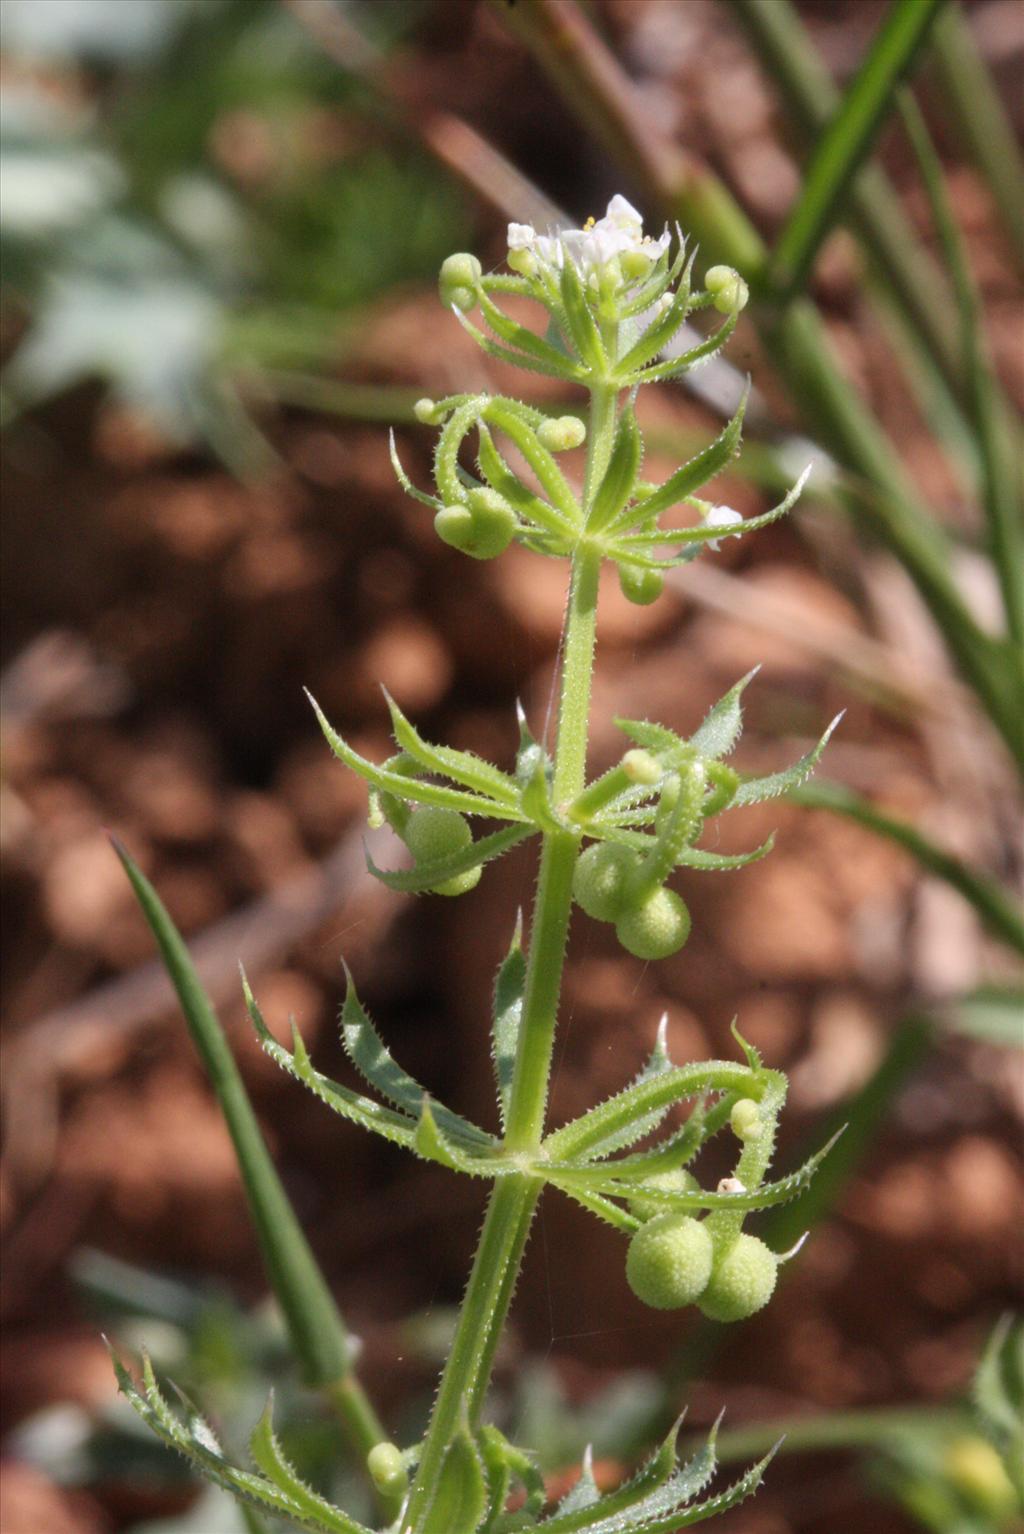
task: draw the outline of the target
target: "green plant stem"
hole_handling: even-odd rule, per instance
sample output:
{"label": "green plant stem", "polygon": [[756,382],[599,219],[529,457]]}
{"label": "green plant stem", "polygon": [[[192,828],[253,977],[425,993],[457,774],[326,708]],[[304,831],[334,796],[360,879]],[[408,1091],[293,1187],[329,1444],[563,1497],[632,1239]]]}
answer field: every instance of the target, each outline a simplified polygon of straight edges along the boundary
{"label": "green plant stem", "polygon": [[[474,1428],[482,1410],[497,1345],[508,1311],[542,1183],[529,1169],[529,1161],[542,1139],[572,897],[572,879],[579,839],[573,831],[545,832],[533,918],[518,1046],[508,1113],[505,1153],[523,1158],[524,1175],[497,1179],[489,1203],[448,1361],[444,1371],[402,1525],[403,1534],[414,1534],[428,1517],[443,1475],[448,1447],[462,1422]],[[601,552],[582,540],[573,559],[562,665],[559,720],[553,782],[555,808],[569,803],[584,787]],[[588,508],[609,459],[615,426],[617,392],[597,385],[592,391],[583,509]]]}

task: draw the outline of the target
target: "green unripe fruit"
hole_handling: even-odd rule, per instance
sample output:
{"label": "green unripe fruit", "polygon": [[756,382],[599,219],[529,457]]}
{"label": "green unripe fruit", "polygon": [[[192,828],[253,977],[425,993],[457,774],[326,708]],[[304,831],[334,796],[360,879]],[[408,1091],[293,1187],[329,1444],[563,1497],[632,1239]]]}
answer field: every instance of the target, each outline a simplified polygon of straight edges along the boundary
{"label": "green unripe fruit", "polygon": [[579,447],[586,439],[586,426],[577,416],[564,416],[558,418],[545,420],[537,427],[537,436],[541,443],[552,453],[566,451]]}
{"label": "green unripe fruit", "polygon": [[681,897],[673,891],[663,888],[657,888],[642,898],[639,904],[625,911],[617,920],[616,931],[619,941],[629,952],[642,959],[653,960],[664,958],[676,952],[686,943],[691,927],[690,914]]}
{"label": "green unripe fruit", "polygon": [[705,287],[712,296],[713,305],[718,312],[725,314],[741,311],[747,304],[749,296],[749,290],[746,283],[733,268],[723,265],[718,265],[709,269],[705,278]]}
{"label": "green unripe fruit", "polygon": [[[467,849],[473,842],[472,832],[467,820],[458,811],[443,807],[426,806],[415,809],[410,815],[403,832],[403,838],[417,863],[426,864]],[[450,896],[461,895],[476,886],[482,876],[479,866],[442,882],[433,889],[435,893]]]}
{"label": "green unripe fruit", "polygon": [[730,1114],[730,1125],[736,1137],[743,1141],[755,1138],[760,1134],[763,1126],[759,1105],[751,1099],[741,1099],[734,1104]]}
{"label": "green unripe fruit", "polygon": [[626,1274],[630,1288],[641,1301],[655,1309],[674,1309],[693,1303],[704,1291],[712,1272],[713,1244],[704,1224],[686,1215],[667,1212],[647,1221],[631,1239],[627,1255]]}
{"label": "green unripe fruit", "polygon": [[662,573],[657,570],[651,570],[625,563],[619,563],[618,568],[620,586],[624,596],[636,605],[649,605],[655,601],[662,592],[664,581]]}
{"label": "green unripe fruit", "polygon": [[467,552],[473,536],[473,517],[466,505],[449,505],[441,508],[434,516],[434,528],[441,540],[462,552]]}
{"label": "green unripe fruit", "polygon": [[489,488],[475,488],[468,492],[467,501],[473,522],[472,542],[465,550],[477,559],[489,559],[501,554],[511,542],[517,526],[516,515],[510,503],[497,492]]}
{"label": "green unripe fruit", "polygon": [[573,895],[578,905],[595,920],[608,922],[615,921],[622,908],[627,880],[639,865],[640,856],[629,848],[609,843],[594,843],[581,853],[575,867],[573,881]]}
{"label": "green unripe fruit", "polygon": [[776,1286],[778,1262],[775,1254],[759,1239],[742,1232],[715,1262],[708,1285],[700,1299],[700,1309],[709,1318],[724,1322],[744,1320],[768,1304]]}
{"label": "green unripe fruit", "polygon": [[368,1452],[366,1461],[368,1474],[377,1490],[385,1494],[394,1494],[402,1492],[407,1485],[408,1479],[401,1452],[395,1444],[388,1442],[379,1442]]}
{"label": "green unripe fruit", "polygon": [[439,277],[439,292],[442,303],[449,307],[454,306],[464,313],[472,310],[477,304],[476,289],[482,275],[482,268],[478,259],[470,253],[457,253],[446,258],[441,267]]}
{"label": "green unripe fruit", "polygon": [[[653,1187],[668,1192],[697,1192],[700,1186],[693,1175],[684,1168],[674,1168],[661,1172],[652,1174],[644,1177],[644,1186],[649,1188]],[[631,1213],[640,1220],[648,1221],[668,1212],[665,1206],[642,1196],[629,1199],[628,1207]]]}
{"label": "green unripe fruit", "polygon": [[503,497],[490,489],[478,488],[468,492],[466,505],[443,506],[435,515],[434,526],[439,537],[446,543],[471,557],[482,559],[495,558],[509,546],[517,524],[514,510]]}
{"label": "green unripe fruit", "polygon": [[435,424],[436,401],[428,397],[424,397],[415,402],[413,410],[414,415],[418,421],[424,424]]}

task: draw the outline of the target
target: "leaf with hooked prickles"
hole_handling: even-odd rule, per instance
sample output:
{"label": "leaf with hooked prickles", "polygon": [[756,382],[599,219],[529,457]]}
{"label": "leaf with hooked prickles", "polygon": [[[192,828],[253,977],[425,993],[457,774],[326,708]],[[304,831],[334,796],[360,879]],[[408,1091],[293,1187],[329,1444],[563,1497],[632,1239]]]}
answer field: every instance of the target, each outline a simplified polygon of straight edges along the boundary
{"label": "leaf with hooked prickles", "polygon": [[597,533],[608,527],[615,519],[634,491],[643,455],[643,445],[633,409],[627,406],[620,415],[607,468],[599,486],[587,519],[587,532]]}
{"label": "leaf with hooked prickles", "polygon": [[326,739],[335,755],[373,787],[403,800],[456,809],[463,813],[489,818],[522,821],[526,819],[516,807],[476,793],[423,781],[378,765],[361,756],[332,728],[316,701],[307,693]]}
{"label": "leaf with hooked prickles", "polygon": [[757,665],[744,676],[710,709],[699,727],[689,739],[689,745],[704,758],[720,759],[731,752],[739,738],[742,728],[742,693],[760,669]]}
{"label": "leaf with hooked prickles", "polygon": [[534,526],[563,540],[573,535],[574,529],[562,513],[534,493],[511,469],[499,451],[486,424],[481,420],[478,439],[478,466],[488,484],[506,499],[521,516]]}
{"label": "leaf with hooked prickles", "polygon": [[284,1454],[272,1428],[272,1395],[250,1438],[250,1452],[254,1462],[262,1473],[292,1500],[301,1513],[314,1522],[318,1521],[336,1534],[350,1534],[352,1522],[303,1481]]}
{"label": "leaf with hooked prickles", "polygon": [[677,377],[691,370],[716,354],[723,347],[735,328],[738,316],[734,313],[730,315],[718,329],[702,342],[669,361],[653,364],[632,376],[630,383],[639,384]]}
{"label": "leaf with hooked prickles", "polygon": [[[346,966],[346,993],[341,1016],[341,1037],[347,1054],[355,1067],[384,1098],[413,1119],[418,1119],[428,1094],[393,1058],[359,1000],[352,977]],[[493,1137],[466,1119],[431,1099],[435,1119],[444,1132],[471,1147],[492,1147],[495,1143]]]}
{"label": "leaf with hooked prickles", "polygon": [[666,306],[647,323],[638,339],[617,361],[615,367],[616,376],[628,385],[636,371],[652,361],[669,343],[685,321],[690,305],[690,293],[693,256],[691,254],[678,289]]}
{"label": "leaf with hooked prickles", "polygon": [[647,568],[668,569],[692,559],[692,553],[685,549],[672,557],[661,559],[653,557],[653,550],[670,544],[691,545],[712,543],[727,537],[739,537],[770,525],[788,513],[799,497],[810,471],[807,467],[781,502],[765,513],[727,526],[703,523],[686,527],[657,528],[648,532],[623,534],[616,539],[615,546],[631,559]]}
{"label": "leaf with hooked prickles", "polygon": [[526,327],[519,324],[506,315],[483,291],[477,294],[486,322],[499,338],[543,364],[553,372],[570,379],[579,379],[581,371],[578,365],[564,353]]}
{"label": "leaf with hooked prickles", "polygon": [[502,855],[513,846],[535,833],[535,826],[518,824],[476,840],[465,847],[436,859],[417,862],[413,868],[402,870],[384,870],[377,865],[367,850],[366,855],[367,868],[374,878],[392,890],[404,893],[419,893],[435,890],[447,881]]}
{"label": "leaf with hooked prickles", "polygon": [[500,801],[506,799],[514,805],[518,798],[518,788],[513,778],[474,753],[426,742],[419,734],[387,690],[382,688],[389,709],[395,741],[401,749],[428,771],[449,778],[467,788]]}
{"label": "leaf with hooked prickles", "polygon": [[559,287],[562,309],[570,332],[569,339],[587,368],[602,374],[607,366],[607,355],[577,270],[573,262],[567,259],[563,262],[559,277]]}
{"label": "leaf with hooked prickles", "polygon": [[780,796],[803,783],[813,772],[832,734],[843,717],[841,712],[832,721],[815,747],[790,767],[764,777],[742,780],[732,801],[735,806],[757,803]]}
{"label": "leaf with hooked prickles", "polygon": [[521,1024],[526,975],[526,960],[522,945],[522,918],[519,914],[509,950],[501,964],[496,978],[493,1002],[492,1049],[502,1127],[506,1125]]}
{"label": "leaf with hooked prickles", "polygon": [[413,1150],[424,1159],[433,1161],[449,1169],[473,1176],[496,1177],[515,1174],[518,1169],[510,1160],[499,1158],[495,1149],[474,1146],[469,1151],[465,1141],[449,1135],[439,1127],[430,1099],[425,1097],[416,1127]]}
{"label": "leaf with hooked prickles", "polygon": [[[738,1481],[724,1492],[701,1503],[675,1511],[666,1516],[644,1524],[642,1534],[678,1534],[678,1531],[719,1515],[733,1508],[755,1492],[763,1479],[765,1470],[779,1448],[777,1443],[770,1452]],[[594,1531],[594,1534],[616,1534],[610,1529],[606,1531]]]}
{"label": "leaf with hooked prickles", "polygon": [[564,826],[553,809],[545,761],[537,758],[529,778],[520,791],[520,804],[522,812],[534,825],[543,831],[556,832],[564,830]]}
{"label": "leaf with hooked prickles", "polygon": [[479,1529],[487,1507],[487,1481],[482,1456],[467,1427],[462,1425],[448,1445],[433,1497],[425,1516],[416,1526],[420,1534],[473,1534]]}
{"label": "leaf with hooked prickles", "polygon": [[737,454],[749,392],[749,382],[736,412],[716,439],[679,469],[650,495],[624,515],[614,530],[619,531],[658,515],[692,495],[709,481],[727,468]]}

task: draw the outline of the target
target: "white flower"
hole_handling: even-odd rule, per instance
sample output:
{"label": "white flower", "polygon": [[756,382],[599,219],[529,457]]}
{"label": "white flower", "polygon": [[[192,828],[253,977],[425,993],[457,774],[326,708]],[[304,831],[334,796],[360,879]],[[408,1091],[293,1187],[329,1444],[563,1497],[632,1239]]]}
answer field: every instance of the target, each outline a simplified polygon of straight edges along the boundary
{"label": "white flower", "polygon": [[[744,519],[740,513],[725,505],[719,504],[710,507],[704,517],[704,526],[712,528],[716,527],[727,528],[742,524]],[[721,540],[716,538],[708,541],[708,546],[716,553],[720,547]],[[731,536],[736,534],[725,534]]]}
{"label": "white flower", "polygon": [[567,257],[585,277],[598,271],[617,257],[628,256],[638,257],[651,264],[669,247],[670,235],[667,226],[658,240],[644,235],[641,216],[621,194],[616,194],[609,203],[604,217],[596,221],[592,219],[581,229],[564,229],[552,234],[538,234],[531,225],[510,223],[508,227],[508,248],[511,253],[527,252],[549,267],[560,268]]}

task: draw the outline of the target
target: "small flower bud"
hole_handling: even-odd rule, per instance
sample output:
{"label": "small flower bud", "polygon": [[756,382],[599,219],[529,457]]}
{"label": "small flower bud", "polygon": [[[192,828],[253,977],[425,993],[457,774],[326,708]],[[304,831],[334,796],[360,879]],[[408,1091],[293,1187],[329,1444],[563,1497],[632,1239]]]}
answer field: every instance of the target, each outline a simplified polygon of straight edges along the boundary
{"label": "small flower bud", "polygon": [[709,1318],[725,1322],[743,1320],[763,1308],[771,1298],[776,1285],[778,1261],[774,1253],[760,1239],[741,1232],[720,1256],[716,1256],[708,1284],[699,1300],[699,1308]]}
{"label": "small flower bud", "polygon": [[759,1135],[763,1127],[758,1104],[753,1100],[746,1098],[739,1100],[733,1105],[730,1116],[730,1125],[735,1135],[742,1141],[752,1139]]}
{"label": "small flower bud", "polygon": [[715,1191],[720,1194],[743,1193],[747,1191],[745,1184],[739,1179],[733,1176],[727,1176],[720,1179]]}
{"label": "small flower bud", "polygon": [[704,1291],[712,1272],[713,1248],[711,1238],[705,1225],[690,1216],[669,1212],[646,1221],[631,1239],[627,1254],[626,1277],[632,1292],[645,1304],[657,1309],[674,1309],[693,1303]]}
{"label": "small flower bud", "polygon": [[637,605],[649,605],[655,601],[661,593],[664,582],[662,573],[657,570],[651,570],[627,563],[619,563],[618,568],[620,586],[624,596]]}
{"label": "small flower bud", "polygon": [[424,396],[413,405],[413,412],[417,420],[424,424],[435,424],[436,401]]}
{"label": "small flower bud", "polygon": [[543,446],[553,453],[571,450],[580,446],[586,438],[586,426],[577,416],[564,416],[554,419],[548,419],[542,422],[537,429],[537,436]]}
{"label": "small flower bud", "polygon": [[368,1474],[378,1491],[385,1494],[396,1494],[405,1490],[408,1479],[401,1452],[396,1445],[390,1442],[378,1442],[368,1452],[366,1461]]}
{"label": "small flower bud", "polygon": [[[458,811],[441,806],[421,806],[411,813],[402,834],[405,841],[416,862],[426,864],[466,849],[472,844],[473,838],[469,823]],[[435,893],[448,896],[461,895],[476,886],[482,876],[479,866],[442,882],[434,888]]]}
{"label": "small flower bud", "polygon": [[507,257],[507,264],[510,269],[521,275],[529,277],[535,274],[538,266],[538,260],[533,251],[525,248],[509,249]]}
{"label": "small flower bud", "polygon": [[[699,1190],[699,1185],[693,1175],[684,1168],[674,1168],[662,1172],[646,1175],[643,1180],[645,1187],[662,1189],[667,1192],[694,1192]],[[666,1207],[648,1198],[642,1196],[629,1199],[629,1210],[639,1220],[648,1221],[670,1211]]]}
{"label": "small flower bud", "polygon": [[625,911],[616,922],[616,933],[619,941],[626,950],[641,959],[655,960],[667,957],[680,949],[688,938],[691,926],[691,919],[684,901],[673,891],[663,888],[658,888],[643,897],[638,905]]}
{"label": "small flower bud", "polygon": [[447,307],[456,307],[463,312],[471,311],[477,304],[476,289],[482,275],[482,268],[478,259],[472,254],[463,252],[454,254],[445,259],[440,269],[439,290],[441,301]]}
{"label": "small flower bud", "polygon": [[587,914],[598,921],[614,921],[621,910],[627,881],[630,875],[639,866],[640,856],[631,849],[616,844],[597,842],[585,849],[577,860],[573,881],[573,894],[576,901]]}
{"label": "small flower bud", "polygon": [[725,314],[741,311],[747,304],[749,297],[749,290],[747,284],[733,268],[723,265],[718,265],[709,269],[705,277],[705,287],[712,296],[713,305],[718,312]]}
{"label": "small flower bud", "polygon": [[640,748],[632,748],[624,754],[621,765],[628,779],[634,784],[653,785],[663,776],[663,769],[655,757],[647,750]]}

